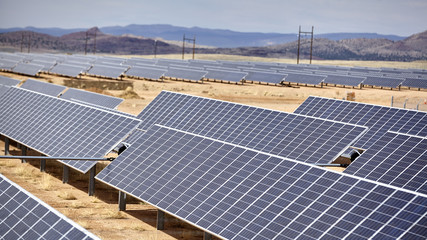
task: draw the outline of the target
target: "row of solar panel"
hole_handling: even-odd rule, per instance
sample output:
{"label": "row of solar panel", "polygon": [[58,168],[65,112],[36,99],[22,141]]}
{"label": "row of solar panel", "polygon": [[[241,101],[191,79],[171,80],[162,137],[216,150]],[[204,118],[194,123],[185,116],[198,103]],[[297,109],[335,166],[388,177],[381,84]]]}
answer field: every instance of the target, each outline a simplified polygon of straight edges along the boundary
{"label": "row of solar panel", "polygon": [[117,58],[109,59],[100,58],[96,63],[87,61],[85,65],[78,65],[74,63],[67,62],[56,64],[57,63],[45,62],[49,65],[40,70],[40,65],[35,65],[31,63],[21,63],[23,69],[25,64],[28,64],[27,70],[17,71],[20,73],[34,75],[43,70],[47,72],[74,77],[84,73],[92,75],[114,78],[119,78],[124,75],[152,79],[160,79],[165,76],[167,77],[199,81],[206,79],[211,79],[232,82],[263,82],[275,84],[280,84],[283,82],[297,83],[314,85],[327,84],[331,84],[351,86],[368,85],[395,88],[401,86],[417,88],[427,88],[427,80],[426,75],[420,75],[421,70],[410,72],[399,72],[395,69],[391,70],[387,69],[382,72],[376,72],[375,69],[363,68],[345,68],[329,66],[302,66],[296,65],[247,63],[243,62],[183,61],[160,59],[143,60],[141,59],[131,59],[129,60]]}
{"label": "row of solar panel", "polygon": [[[86,91],[73,88],[68,88],[63,86],[40,81],[28,79],[21,85],[21,89],[22,88],[34,91],[52,96],[60,96],[61,98],[90,105],[93,105],[107,109],[115,109],[124,99]],[[4,94],[8,88],[7,86],[15,86],[21,83],[21,81],[14,79],[0,76],[0,95]]]}
{"label": "row of solar panel", "polygon": [[[290,114],[286,116],[278,112],[270,111],[265,109],[252,108],[244,105],[233,104],[221,101],[212,100],[174,93],[162,92],[162,96],[160,96],[153,101],[155,103],[149,105],[138,117],[147,121],[139,127],[146,129],[148,132],[152,131],[157,132],[169,131],[169,133],[163,138],[160,138],[153,133],[154,138],[159,138],[159,140],[148,140],[150,135],[142,135],[142,137],[137,138],[131,146],[132,147],[123,153],[123,158],[125,158],[127,153],[137,153],[137,157],[143,157],[144,159],[137,159],[134,155],[131,159],[124,160],[125,163],[135,160],[139,165],[134,165],[124,168],[125,165],[118,164],[120,157],[113,162],[113,164],[117,161],[119,172],[111,172],[112,175],[107,176],[107,180],[112,179],[110,184],[143,200],[149,202],[166,211],[198,226],[221,237],[230,237],[231,235],[236,236],[236,238],[248,235],[248,236],[255,236],[253,234],[261,234],[259,236],[281,236],[281,234],[287,235],[293,232],[292,224],[302,225],[306,231],[301,236],[314,238],[318,236],[323,236],[318,234],[329,234],[323,237],[342,237],[336,233],[337,229],[342,229],[341,223],[335,221],[336,225],[330,225],[328,228],[330,231],[315,231],[317,228],[313,228],[312,225],[315,219],[310,218],[309,224],[307,222],[294,221],[294,219],[288,219],[289,225],[278,232],[276,230],[277,219],[288,216],[290,213],[289,211],[305,202],[298,203],[298,205],[294,205],[292,201],[287,205],[280,204],[279,206],[283,209],[279,211],[267,211],[259,216],[263,216],[260,219],[255,221],[256,224],[243,225],[242,221],[245,222],[243,215],[232,214],[236,211],[234,209],[239,210],[239,213],[245,214],[245,217],[248,213],[251,217],[250,220],[259,219],[255,217],[258,216],[259,211],[254,213],[254,209],[265,210],[265,208],[258,208],[265,205],[247,205],[255,201],[247,202],[247,198],[254,197],[252,192],[240,192],[246,186],[245,184],[250,184],[249,190],[258,183],[260,179],[255,177],[259,176],[267,176],[265,171],[271,171],[283,165],[274,164],[270,167],[271,170],[264,170],[264,164],[268,162],[262,162],[271,157],[285,163],[284,159],[277,156],[265,155],[266,154],[240,147],[240,146],[247,146],[252,147],[261,146],[255,142],[260,140],[256,136],[261,136],[263,138],[268,135],[263,133],[272,133],[271,129],[279,125],[273,121],[275,119],[286,119],[291,120],[289,127],[284,126],[285,131],[280,127],[279,132],[275,133],[280,135],[280,131],[287,132],[287,137],[292,137],[290,139],[298,139],[298,136],[303,137],[299,139],[306,141],[305,143],[319,142],[319,139],[325,141],[325,139],[317,135],[317,138],[309,140],[310,136],[318,134],[318,131],[323,132],[328,130],[335,131],[337,136],[343,135],[338,131],[344,129],[342,133],[348,132],[348,127],[352,127],[352,131],[365,129],[354,125],[344,125],[340,123],[321,120],[322,119],[308,118]],[[390,215],[391,209],[384,209],[385,212],[375,212],[375,210],[381,209],[379,206],[384,207],[384,205],[390,206],[389,200],[395,202],[397,199],[391,199],[390,192],[383,195],[388,196],[379,202],[376,196],[373,196],[378,207],[375,207],[374,209],[368,208],[368,210],[374,210],[375,214],[381,214],[383,220],[384,218],[388,220],[386,222],[379,221],[378,224],[373,226],[371,220],[366,220],[366,225],[356,224],[349,227],[347,222],[345,234],[352,237],[363,237],[358,229],[370,229],[369,235],[378,237],[421,237],[425,231],[421,221],[423,215],[425,217],[425,209],[421,209],[416,204],[421,202],[405,202],[406,206],[411,206],[408,211],[411,214],[411,220],[403,226],[398,226],[402,231],[386,231],[384,227],[377,227],[377,225],[392,224],[392,219],[401,219],[403,216],[407,217],[407,212],[400,211]],[[163,199],[182,199],[182,198],[177,198],[176,194],[160,180],[159,176],[154,174],[156,171],[175,173],[177,168],[170,168],[171,166],[179,166],[174,164],[180,164],[180,166],[191,166],[190,170],[182,173],[186,176],[192,178],[192,183],[195,183],[195,179],[201,179],[196,181],[201,181],[201,184],[188,184],[185,182],[184,185],[178,185],[176,187],[179,188],[179,193],[190,193],[182,195],[183,201],[190,204],[176,210],[176,204],[171,204],[169,208],[169,202],[162,202]],[[224,131],[231,125],[217,125],[224,121],[231,119],[229,123],[234,123],[238,134],[234,136],[237,141],[236,144],[240,144],[237,146],[228,143],[222,143],[210,138],[196,136],[167,128],[157,126],[160,129],[156,130],[152,125],[162,121],[172,126],[184,129],[185,131],[195,131],[197,134],[205,134],[206,136],[221,139],[223,129]],[[214,177],[220,172],[222,172],[228,165],[217,164],[218,158],[224,158],[224,163],[238,159],[238,156],[242,156],[245,161],[243,165],[237,161],[237,169],[232,169],[229,173],[238,178],[228,184],[224,182],[217,182],[212,180],[212,187],[205,188],[207,192],[201,192],[200,186],[206,186],[211,180],[204,178],[209,175],[210,179],[216,179],[224,181],[224,179],[230,179],[230,178],[224,178],[222,176]],[[225,202],[217,201],[217,197],[215,197],[211,200],[207,196],[217,196],[222,188],[219,188],[218,192],[211,192],[219,187],[213,187],[213,186],[223,186],[228,188],[223,189],[227,191],[227,195],[231,186],[231,189],[236,189],[236,192],[228,196],[235,196],[238,194],[237,200],[243,199],[243,202],[236,201],[236,198],[231,199],[231,203],[224,199]],[[48,101],[52,100],[47,97],[21,90],[19,91],[28,95],[24,98],[25,100],[32,100],[30,102],[38,101],[35,98],[38,98],[41,103],[47,102],[41,106],[48,105]],[[146,161],[145,156],[153,156],[147,159],[157,164],[165,162],[165,168],[159,169],[156,167],[147,170],[144,164],[143,169],[138,169],[141,163]],[[302,166],[307,166],[303,164],[295,164],[294,161],[286,159],[296,166],[287,168],[289,170],[280,172],[294,172],[294,167],[300,174],[298,176],[301,176],[301,173],[307,173],[307,171],[318,171],[319,169],[312,167],[300,172]],[[283,200],[281,197],[287,194],[285,199],[289,199],[289,196],[299,196],[294,194],[301,192],[286,191],[285,193],[279,195],[273,195],[276,200],[282,203]],[[148,171],[146,178],[142,178],[141,181],[153,181],[154,178],[156,179],[154,185],[142,185],[137,177],[145,171]],[[144,192],[147,187],[149,195],[154,197],[157,193],[164,197],[146,199],[146,197],[137,195],[144,188]],[[334,209],[331,210],[330,206],[322,208],[323,212],[315,208],[316,216],[319,216],[320,213],[324,213],[322,216],[329,216],[330,212],[324,210],[338,211]],[[254,126],[239,127],[239,123],[245,119],[250,119]],[[48,110],[36,104],[27,108],[39,111],[41,114]],[[331,180],[329,178],[324,179],[321,177],[313,182],[313,176],[308,174],[307,179],[311,179],[309,183],[320,182]],[[258,221],[267,221],[269,224],[262,225],[262,229],[266,231],[254,231],[258,225]],[[388,190],[396,193],[396,196],[404,198],[407,201],[409,197],[408,195],[402,196],[401,190]],[[289,189],[297,189],[302,186],[298,184],[305,184],[305,181],[300,182],[289,185]],[[172,162],[156,160],[156,156],[165,157],[169,159],[169,156]],[[301,155],[301,151],[305,149],[301,147],[307,147],[306,144],[299,144],[300,147],[295,156]],[[361,197],[360,200],[355,200],[357,203],[361,203],[367,200],[365,195],[356,195]],[[203,194],[203,201],[199,201],[200,198],[188,199],[188,196],[199,196],[199,194]],[[138,192],[131,192],[125,189],[125,186],[133,186]],[[255,178],[247,178],[252,180],[242,185],[239,181],[246,180],[246,177],[254,176]],[[230,217],[235,216],[239,224],[233,224],[230,222]],[[233,209],[231,212],[224,212],[219,215],[217,206],[221,207],[222,211]],[[347,212],[349,219],[346,220],[353,220],[352,208]],[[193,124],[207,118],[210,119],[206,123],[195,125]],[[310,126],[315,127],[302,134],[298,134],[305,130],[303,128]],[[202,161],[208,163],[208,165],[200,164],[200,162],[191,163],[193,158],[197,158],[193,160]],[[136,148],[141,141],[147,142],[148,145]],[[210,224],[214,222],[209,220],[212,217],[223,223]],[[272,123],[272,127],[259,124],[267,121]],[[289,145],[293,143],[282,144],[282,148],[288,147],[294,148],[295,146]],[[165,188],[170,191],[167,192],[173,194],[168,197],[165,192],[160,190]],[[346,182],[350,183],[358,182],[358,179],[348,179]],[[128,175],[137,168],[139,172],[137,175]],[[210,112],[216,109],[220,109],[225,111],[216,111],[214,115],[209,115]],[[321,189],[322,185],[312,185],[313,189]],[[271,210],[277,210],[277,205],[271,204],[270,200],[268,205],[275,208]],[[17,113],[19,109],[25,109],[25,106],[18,107],[12,115]],[[369,189],[382,189],[382,186],[372,186]],[[231,113],[237,111],[239,113],[238,117],[233,117]],[[202,172],[195,171],[194,166],[201,167]],[[188,215],[188,213],[199,212],[203,215]],[[229,153],[236,157],[225,158],[226,154]],[[100,175],[97,176],[98,180],[107,181]],[[237,149],[240,153],[230,152],[230,149]],[[304,194],[297,198],[303,201],[305,199]],[[413,193],[410,194],[412,201],[419,197],[414,197]],[[306,215],[300,214],[299,216],[306,218],[313,215]],[[338,138],[333,141],[335,143],[345,139]],[[419,210],[419,212],[409,211],[415,207]],[[176,175],[166,176],[165,180],[170,179]],[[178,179],[175,179],[174,183],[179,184],[182,183]],[[319,197],[310,199],[322,199],[324,195],[318,195]],[[327,124],[325,126],[330,126],[324,130],[321,124]],[[181,163],[181,158],[191,162]],[[141,150],[149,151],[145,153],[150,155],[141,154]],[[188,116],[200,116],[200,118],[194,119]],[[273,186],[272,182],[266,182],[267,186]],[[258,170],[265,172],[259,174],[253,171]],[[271,200],[271,196],[266,193],[265,197]],[[193,173],[202,173],[201,178],[198,175],[193,175]],[[180,113],[181,107],[188,110]],[[224,144],[225,149],[223,149],[217,144]],[[348,144],[339,147],[342,149],[348,147]],[[125,177],[132,176],[132,179],[128,181]],[[420,186],[417,189],[425,190],[425,187]],[[198,138],[193,141],[190,141],[193,136]],[[241,151],[247,151],[249,155],[243,154]],[[295,175],[293,174],[285,175],[287,178]],[[311,207],[312,201],[305,204]],[[235,131],[225,134],[231,136]],[[323,176],[323,174],[316,173],[315,176]],[[386,225],[387,227],[397,227],[395,225]],[[33,129],[28,129],[25,132],[35,131]],[[121,179],[118,183],[125,184],[118,186],[117,180]],[[14,99],[12,96],[9,103],[12,103]],[[351,136],[351,140],[355,139],[357,136]],[[315,202],[316,204],[322,204],[324,202]],[[303,189],[306,189],[306,185],[302,185]],[[260,195],[256,195],[255,199],[258,199]],[[207,203],[214,201],[214,205]],[[259,202],[259,204],[264,203],[265,200]],[[277,213],[283,213],[284,215],[277,215]],[[248,131],[255,128],[254,132]],[[241,170],[243,175],[235,174],[240,173]],[[117,174],[125,174],[115,177]],[[315,224],[321,224],[323,220]],[[340,182],[343,180],[339,177],[336,180],[340,179]],[[30,116],[28,114],[23,114],[24,116]],[[228,204],[229,207],[222,208]],[[265,187],[258,190],[265,190]],[[211,141],[209,145],[206,141]],[[283,174],[273,176],[283,176]],[[415,185],[411,183],[409,187]],[[377,221],[377,217],[372,216]],[[296,127],[294,125],[302,124]],[[291,136],[296,133],[297,136]],[[254,159],[249,162],[248,159]],[[245,176],[239,180],[239,177]],[[258,186],[264,186],[264,183]],[[317,194],[321,194],[322,192],[317,192]],[[354,199],[354,193],[351,193]],[[241,206],[247,206],[242,209]],[[84,111],[81,109],[77,112]],[[17,99],[21,99],[20,95]],[[223,160],[219,160],[221,164]],[[221,168],[213,168],[217,166]],[[330,185],[326,185],[330,189]],[[236,205],[238,203],[244,205]],[[213,212],[209,212],[211,208]],[[306,209],[304,212],[310,211]],[[38,119],[36,116],[33,119]],[[261,156],[261,161],[258,156]],[[191,187],[196,187],[196,190]],[[283,191],[283,188],[278,189]],[[214,118],[210,116],[217,116]],[[250,156],[257,156],[256,158]],[[212,170],[213,172],[206,172]],[[362,183],[367,184],[366,181]],[[276,189],[271,188],[272,191]],[[335,203],[339,205],[340,202]],[[243,116],[241,119],[238,117]],[[415,217],[417,220],[414,222]],[[253,112],[255,115],[251,115]],[[248,120],[245,123],[248,124]],[[277,123],[283,123],[287,121]],[[331,136],[327,134],[325,136]],[[173,146],[169,146],[171,143]],[[413,181],[415,184],[417,181]],[[349,188],[346,186],[346,190]],[[207,205],[205,206],[205,200]],[[241,210],[247,210],[246,212]],[[403,215],[399,215],[401,212]],[[206,225],[207,221],[209,225]],[[58,109],[55,107],[53,109]],[[176,146],[174,144],[179,144]],[[334,184],[339,184],[336,182]],[[189,188],[187,186],[192,186]],[[367,189],[365,185],[364,188]],[[242,194],[247,194],[244,196]],[[298,213],[303,213],[300,211]],[[271,213],[276,213],[273,215]]]}

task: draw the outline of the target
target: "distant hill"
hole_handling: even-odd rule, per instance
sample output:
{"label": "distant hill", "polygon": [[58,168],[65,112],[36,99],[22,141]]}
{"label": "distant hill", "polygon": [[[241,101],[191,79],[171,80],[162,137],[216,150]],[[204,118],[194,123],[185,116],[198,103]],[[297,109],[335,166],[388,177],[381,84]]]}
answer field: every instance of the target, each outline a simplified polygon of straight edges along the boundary
{"label": "distant hill", "polygon": [[[142,36],[148,38],[161,38],[167,40],[181,41],[185,33],[187,37],[191,38],[196,35],[196,44],[217,47],[228,48],[232,47],[259,46],[268,46],[292,42],[297,40],[297,32],[287,34],[275,33],[241,32],[219,29],[212,29],[195,27],[189,28],[163,24],[143,25],[133,25],[124,26],[113,26],[99,28],[104,33],[117,36],[126,35]],[[386,39],[394,41],[404,40],[404,37],[393,35],[382,35],[374,33],[340,33],[318,34],[314,33],[316,38],[323,38],[331,40],[338,40],[359,38],[374,39]],[[0,29],[0,33],[20,31],[31,31],[59,37],[63,35],[75,32],[84,31],[87,29],[79,29],[41,28],[28,27],[22,28]]]}
{"label": "distant hill", "polygon": [[[322,38],[315,38],[313,46],[313,59],[365,60],[379,60],[402,61],[427,60],[427,31],[410,36],[410,37],[397,41],[387,39],[367,38],[333,40]],[[94,37],[96,32],[96,50],[98,53],[121,54],[150,55],[154,53],[154,44],[157,40],[157,54],[178,54],[182,52],[182,48],[179,42],[176,44],[155,39],[126,34],[119,36],[104,33],[97,28],[93,28],[88,31],[89,35],[88,44],[88,52],[93,52],[95,45]],[[63,35],[59,37],[46,34],[24,31],[0,33],[0,50],[5,51],[20,51],[21,45],[21,41],[25,52],[28,45],[28,40],[31,40],[31,52],[59,52],[80,53],[84,52],[86,40],[86,31],[80,31]],[[297,48],[297,41],[260,47],[213,48],[199,47],[196,50],[197,53],[223,54],[283,58],[296,58]],[[308,58],[310,50],[310,41],[306,39],[302,41],[300,54],[302,58]],[[185,48],[189,54],[191,47]]]}

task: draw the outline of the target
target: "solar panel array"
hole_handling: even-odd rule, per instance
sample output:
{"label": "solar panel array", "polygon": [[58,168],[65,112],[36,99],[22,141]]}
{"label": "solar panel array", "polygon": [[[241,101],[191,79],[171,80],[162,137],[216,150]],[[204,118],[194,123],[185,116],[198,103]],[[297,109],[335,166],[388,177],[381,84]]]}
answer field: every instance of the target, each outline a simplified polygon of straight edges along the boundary
{"label": "solar panel array", "polygon": [[136,117],[142,120],[139,129],[146,130],[154,124],[159,124],[224,141],[269,153],[302,161],[309,161],[321,163],[328,163],[334,160],[356,139],[367,129],[364,127],[308,117],[233,103],[172,92],[163,91]]}
{"label": "solar panel array", "polygon": [[[136,128],[140,121],[136,119],[86,106],[66,100],[57,98],[23,89],[12,87],[9,91],[0,98],[0,133],[28,147],[48,156],[73,157],[80,157],[84,158],[93,157],[103,157],[107,154],[127,136],[132,131]],[[65,164],[83,173],[88,171],[97,163],[93,161],[60,161]]]}
{"label": "solar panel array", "polygon": [[427,78],[421,79],[423,78],[407,78],[403,81],[402,86],[417,88],[427,89]]}
{"label": "solar panel array", "polygon": [[326,76],[298,73],[286,72],[287,76],[284,80],[285,82],[289,82],[314,85],[319,85],[323,82],[326,77]]}
{"label": "solar panel array", "polygon": [[424,137],[427,136],[427,113],[410,110],[381,106],[327,98],[310,96],[307,100],[297,108],[294,113],[342,122],[360,125],[369,127],[368,131],[351,146],[362,149],[367,149],[371,146],[388,131],[392,131],[420,136]]}
{"label": "solar panel array", "polygon": [[358,86],[367,78],[354,76],[342,75],[328,75],[324,82],[328,84],[333,84],[349,86]]}
{"label": "solar panel array", "polygon": [[191,69],[185,69],[174,67],[169,67],[167,71],[164,75],[167,77],[181,79],[197,81],[201,81],[207,73],[206,71],[195,70]]}
{"label": "solar panel array", "polygon": [[9,78],[4,76],[0,76],[0,85],[14,86],[18,85],[21,81],[16,79]]}
{"label": "solar panel array", "polygon": [[248,75],[245,77],[245,81],[259,82],[263,82],[277,84],[281,83],[287,75],[285,74],[274,73],[268,72],[260,72],[248,71]]}
{"label": "solar panel array", "polygon": [[380,86],[393,88],[397,88],[404,80],[405,79],[394,78],[378,77],[372,76],[368,76],[364,82],[362,83],[365,85]]}
{"label": "solar panel array", "polygon": [[73,65],[64,63],[60,64],[58,64],[52,68],[49,72],[55,74],[72,77],[77,77],[88,70],[88,67],[84,66]]}
{"label": "solar panel array", "polygon": [[231,71],[222,70],[220,69],[208,68],[206,69],[207,73],[204,77],[207,79],[211,79],[225,81],[233,82],[238,83],[242,81],[248,74],[243,72]]}
{"label": "solar panel array", "polygon": [[118,105],[123,102],[124,99],[105,95],[87,91],[77,89],[73,88],[69,88],[66,92],[61,95],[61,98],[70,100],[72,101],[77,100],[89,103],[95,105],[113,109],[117,108]]}
{"label": "solar panel array", "polygon": [[380,239],[423,239],[427,234],[426,216],[427,210],[427,196],[405,191],[352,176],[252,150],[227,143],[163,127],[157,125],[152,127],[128,149],[95,177],[101,181],[219,237],[227,239]]}
{"label": "solar panel array", "polygon": [[120,66],[122,67],[116,66],[111,66],[99,64],[95,64],[97,65],[93,65],[91,69],[90,68],[87,74],[96,76],[100,76],[110,78],[117,79],[121,77],[124,74],[128,67]]}
{"label": "solar panel array", "polygon": [[126,73],[127,76],[137,77],[155,80],[160,79],[162,78],[167,71],[168,70],[164,68],[143,66],[134,66],[130,68]]}
{"label": "solar panel array", "polygon": [[392,185],[398,187],[422,193],[427,195],[427,184],[426,180],[427,172],[427,138],[401,134],[391,132],[387,132],[373,145],[352,163],[349,167],[345,169],[345,172],[353,175],[372,180]]}
{"label": "solar panel array", "polygon": [[19,62],[15,67],[14,66],[12,71],[18,73],[27,75],[32,76],[36,76],[43,70],[44,66],[36,64],[27,63],[23,62]]}
{"label": "solar panel array", "polygon": [[22,88],[30,90],[48,95],[53,96],[57,96],[67,88],[64,86],[54,84],[40,81],[32,79],[28,79],[21,85],[21,89]]}
{"label": "solar panel array", "polygon": [[73,239],[77,240],[90,239],[100,239],[69,219],[16,184],[0,174],[0,238],[5,240],[10,239],[26,239],[30,240],[37,239]]}

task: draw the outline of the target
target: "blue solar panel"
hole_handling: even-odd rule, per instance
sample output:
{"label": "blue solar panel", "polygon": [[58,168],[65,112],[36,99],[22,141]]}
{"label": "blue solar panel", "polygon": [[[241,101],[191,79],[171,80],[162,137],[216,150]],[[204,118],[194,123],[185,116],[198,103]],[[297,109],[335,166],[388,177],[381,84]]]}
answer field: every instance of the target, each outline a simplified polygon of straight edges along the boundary
{"label": "blue solar panel", "polygon": [[249,73],[248,74],[245,78],[245,81],[260,82],[271,83],[275,84],[279,84],[284,80],[287,75],[285,74],[269,72],[261,72],[245,70]]}
{"label": "blue solar panel", "polygon": [[4,85],[0,84],[0,96],[6,93],[10,88],[10,86],[6,85]]}
{"label": "blue solar panel", "polygon": [[32,79],[28,79],[21,85],[21,89],[22,88],[30,90],[48,95],[53,96],[57,96],[67,88],[64,86],[54,84],[40,81]]}
{"label": "blue solar panel", "polygon": [[365,126],[369,128],[365,134],[353,144],[354,148],[367,149],[389,130],[402,133],[406,133],[423,137],[427,136],[427,113],[418,111],[394,108],[348,101],[311,96],[300,106],[296,109],[294,113],[342,122],[350,123]]}
{"label": "blue solar panel", "polygon": [[61,98],[71,100],[73,101],[76,100],[82,101],[91,104],[104,107],[113,109],[117,108],[118,105],[123,102],[124,99],[105,95],[87,91],[77,89],[73,88],[69,88],[65,93],[61,95]]}
{"label": "blue solar panel", "polygon": [[16,79],[8,78],[9,77],[0,76],[0,83],[1,85],[14,86],[18,85],[21,81]]}
{"label": "blue solar panel", "polygon": [[27,75],[32,76],[36,76],[43,70],[44,66],[42,65],[27,63],[21,62],[14,66],[12,70],[13,72]]}
{"label": "blue solar panel", "polygon": [[152,127],[129,148],[95,177],[103,182],[221,238],[228,239],[363,239],[371,238],[380,239],[420,239],[426,236],[427,230],[425,223],[427,208],[427,196],[322,168],[275,156],[230,144],[156,125]]}
{"label": "blue solar panel", "polygon": [[391,132],[387,132],[374,144],[352,163],[344,172],[371,180],[377,181],[399,187],[425,194],[427,194],[427,184],[426,180],[427,172],[427,139],[425,138],[395,133]]}
{"label": "blue solar panel", "polygon": [[403,81],[402,86],[409,87],[418,88],[427,89],[427,79],[417,78],[407,78]]}
{"label": "blue solar panel", "polygon": [[89,66],[83,66],[61,63],[62,64],[58,64],[52,68],[52,69],[48,72],[56,74],[61,75],[72,77],[77,77],[81,74],[88,70]]}
{"label": "blue solar panel", "polygon": [[130,68],[126,73],[127,76],[139,77],[141,78],[157,80],[162,78],[166,72],[168,70],[167,69],[154,66],[151,67],[147,66],[134,66]]}
{"label": "blue solar panel", "polygon": [[237,83],[242,81],[247,74],[247,73],[235,71],[228,71],[219,69],[211,68],[206,68],[206,72],[207,70],[208,72],[205,76],[206,79],[222,80],[223,81],[235,82]]}
{"label": "blue solar panel", "polygon": [[73,239],[77,240],[86,239],[100,239],[48,205],[40,200],[36,197],[8,179],[4,176],[0,174],[0,238],[5,240],[20,239],[27,240],[42,239]]}
{"label": "blue solar panel", "polygon": [[298,83],[305,84],[316,85],[320,85],[326,78],[326,76],[322,75],[317,75],[304,73],[300,73],[288,72],[283,72],[287,74],[287,77],[283,80],[286,82]]}
{"label": "blue solar panel", "polygon": [[262,151],[302,161],[315,161],[321,163],[327,163],[334,160],[356,139],[367,129],[363,127],[297,115],[217,100],[164,91],[137,116],[142,122],[139,128],[145,130],[155,124],[161,124],[166,126],[228,142]]}
{"label": "blue solar panel", "polygon": [[206,71],[199,70],[195,70],[187,68],[182,67],[182,68],[173,67],[169,67],[167,72],[164,75],[171,78],[182,79],[186,80],[201,81],[207,73]]}
{"label": "blue solar panel", "polygon": [[[103,157],[107,154],[116,146],[132,131],[136,128],[140,121],[136,119],[91,107],[89,107],[66,100],[57,98],[23,89],[12,87],[9,91],[0,98],[0,133],[45,155],[57,157]],[[85,173],[91,169],[97,162],[92,161],[60,161],[73,168],[79,171]]]}
{"label": "blue solar panel", "polygon": [[105,77],[109,78],[116,79],[120,78],[125,72],[128,68],[128,67],[117,65],[112,66],[100,64],[97,63],[96,65],[92,66],[92,68],[86,73],[89,75]]}
{"label": "blue solar panel", "polygon": [[396,88],[404,81],[403,79],[395,78],[380,77],[372,76],[367,76],[365,81],[362,83],[365,85],[377,86],[386,87]]}
{"label": "blue solar panel", "polygon": [[359,86],[365,79],[364,77],[360,77],[344,75],[334,75],[328,74],[327,77],[324,82],[329,84],[333,84],[349,86]]}

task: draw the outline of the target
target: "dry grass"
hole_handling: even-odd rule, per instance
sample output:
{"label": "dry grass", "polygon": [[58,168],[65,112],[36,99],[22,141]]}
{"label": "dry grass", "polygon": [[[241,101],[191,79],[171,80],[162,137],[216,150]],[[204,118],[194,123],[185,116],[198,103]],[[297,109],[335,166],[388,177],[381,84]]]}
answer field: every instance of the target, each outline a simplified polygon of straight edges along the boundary
{"label": "dry grass", "polygon": [[69,206],[70,208],[77,209],[85,208],[86,206],[86,204],[82,202],[78,201],[74,202],[72,202]]}
{"label": "dry grass", "polygon": [[48,174],[43,174],[40,179],[40,180],[39,184],[41,189],[46,191],[50,191],[54,190],[54,185],[52,177]]}
{"label": "dry grass", "polygon": [[106,214],[106,218],[109,219],[123,219],[127,218],[125,214],[123,212],[116,210],[107,210]]}
{"label": "dry grass", "polygon": [[71,192],[67,191],[60,191],[58,195],[57,196],[62,199],[67,200],[75,200],[77,199]]}

